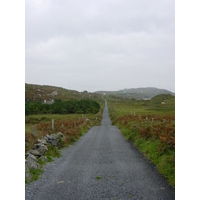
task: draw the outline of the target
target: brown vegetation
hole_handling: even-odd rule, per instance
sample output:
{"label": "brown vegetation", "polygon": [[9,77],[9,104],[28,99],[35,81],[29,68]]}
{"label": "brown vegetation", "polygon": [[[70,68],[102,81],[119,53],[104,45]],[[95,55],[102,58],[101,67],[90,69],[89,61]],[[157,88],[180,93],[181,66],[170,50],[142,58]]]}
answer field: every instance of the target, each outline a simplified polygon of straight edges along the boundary
{"label": "brown vegetation", "polygon": [[160,146],[160,150],[162,150],[166,144],[170,149],[175,149],[175,116],[167,116],[163,117],[157,116],[153,116],[146,118],[146,116],[140,116],[126,115],[124,116],[118,117],[115,123],[119,123],[123,125],[128,126],[132,128],[137,128],[138,131],[140,136],[146,138],[146,139],[151,138],[159,139],[161,141],[162,145]]}

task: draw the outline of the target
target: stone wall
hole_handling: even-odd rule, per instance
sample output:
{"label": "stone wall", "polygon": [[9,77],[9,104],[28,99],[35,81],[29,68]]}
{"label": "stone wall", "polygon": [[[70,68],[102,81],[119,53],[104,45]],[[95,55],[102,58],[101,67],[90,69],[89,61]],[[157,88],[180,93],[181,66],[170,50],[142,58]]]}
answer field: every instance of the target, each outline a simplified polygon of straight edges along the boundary
{"label": "stone wall", "polygon": [[33,149],[30,149],[25,155],[25,177],[29,183],[31,179],[30,169],[34,169],[35,170],[40,168],[40,164],[38,162],[39,159],[45,162],[48,160],[46,156],[44,155],[46,154],[48,150],[48,146],[51,145],[57,147],[61,146],[60,145],[60,139],[63,140],[64,138],[63,134],[61,132],[57,132],[59,133],[48,135],[47,135],[43,138],[37,140],[39,141],[35,144],[34,145]]}

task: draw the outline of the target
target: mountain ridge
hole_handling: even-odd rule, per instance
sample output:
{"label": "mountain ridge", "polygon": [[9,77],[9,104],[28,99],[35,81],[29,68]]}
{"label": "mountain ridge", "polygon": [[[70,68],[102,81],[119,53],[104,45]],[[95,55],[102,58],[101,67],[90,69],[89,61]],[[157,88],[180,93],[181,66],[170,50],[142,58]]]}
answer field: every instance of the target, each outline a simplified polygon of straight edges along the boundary
{"label": "mountain ridge", "polygon": [[115,97],[115,98],[132,99],[142,99],[147,100],[152,98],[160,94],[169,94],[175,97],[175,93],[165,89],[161,89],[153,87],[147,87],[131,88],[127,88],[116,91],[105,91],[87,92],[86,90],[82,92],[79,92],[75,90],[70,89],[66,89],[62,87],[46,85],[31,84],[25,83],[25,101],[50,101],[54,99],[70,100],[91,99],[95,100],[102,99],[101,96],[104,95],[111,95]]}
{"label": "mountain ridge", "polygon": [[172,94],[170,95],[175,96],[175,93],[174,93],[170,91],[165,89],[161,89],[154,87],[141,87],[137,88],[126,88],[121,90],[115,91],[96,91],[95,93],[99,94],[112,95],[119,97],[125,98],[144,99],[150,99],[156,96],[156,95],[163,94]]}

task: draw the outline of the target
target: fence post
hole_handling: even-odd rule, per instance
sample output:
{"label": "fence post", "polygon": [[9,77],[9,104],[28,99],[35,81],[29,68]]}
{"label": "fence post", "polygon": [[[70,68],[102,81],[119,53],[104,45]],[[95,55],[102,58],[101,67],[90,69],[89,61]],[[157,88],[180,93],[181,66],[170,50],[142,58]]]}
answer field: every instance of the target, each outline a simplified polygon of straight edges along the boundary
{"label": "fence post", "polygon": [[54,133],[54,119],[52,119],[52,133]]}
{"label": "fence post", "polygon": [[35,138],[36,135],[35,134],[35,126],[32,126],[32,134]]}

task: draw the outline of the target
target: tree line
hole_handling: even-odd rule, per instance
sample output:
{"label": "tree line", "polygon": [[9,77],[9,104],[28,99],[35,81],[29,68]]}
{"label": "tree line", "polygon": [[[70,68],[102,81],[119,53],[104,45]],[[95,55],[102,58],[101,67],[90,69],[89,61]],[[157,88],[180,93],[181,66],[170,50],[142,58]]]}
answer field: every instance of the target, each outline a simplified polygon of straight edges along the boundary
{"label": "tree line", "polygon": [[25,115],[36,114],[75,114],[73,113],[80,114],[95,114],[99,111],[100,107],[99,103],[95,102],[97,101],[87,100],[78,100],[70,101],[54,100],[56,101],[52,104],[51,105],[42,103],[40,102],[26,102],[25,105]]}

